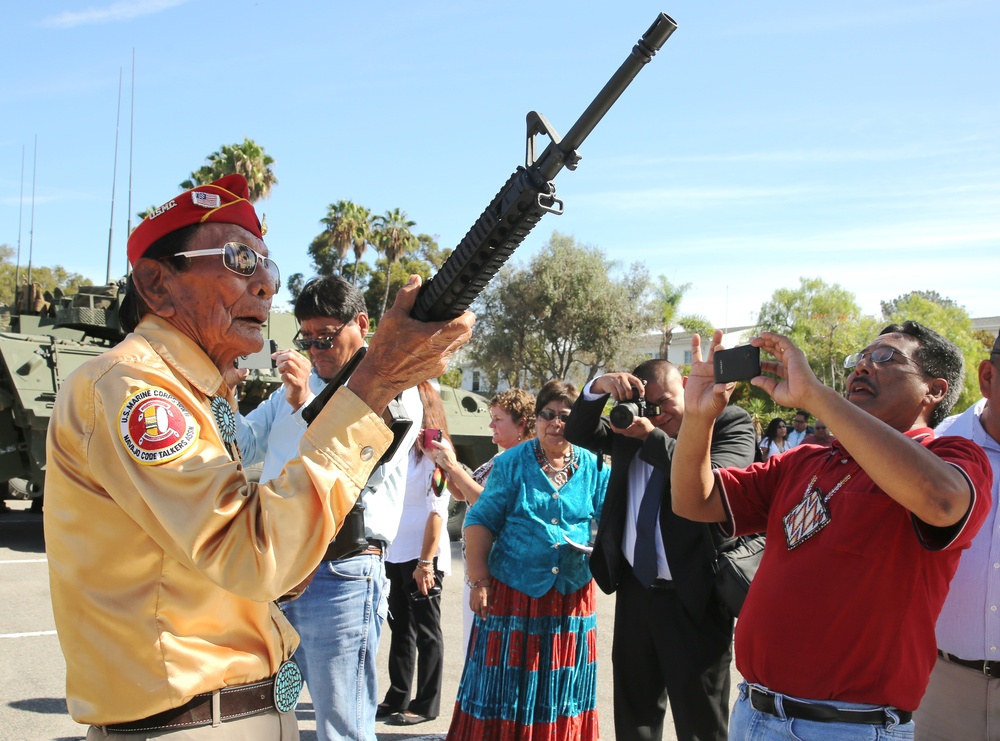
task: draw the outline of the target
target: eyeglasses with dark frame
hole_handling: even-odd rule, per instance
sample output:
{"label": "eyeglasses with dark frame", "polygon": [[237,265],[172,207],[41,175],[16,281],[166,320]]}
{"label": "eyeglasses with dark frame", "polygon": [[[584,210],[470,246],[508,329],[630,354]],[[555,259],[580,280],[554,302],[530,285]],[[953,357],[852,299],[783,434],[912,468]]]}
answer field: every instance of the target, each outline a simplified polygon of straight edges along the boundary
{"label": "eyeglasses with dark frame", "polygon": [[540,418],[546,421],[550,422],[558,418],[565,425],[570,416],[570,412],[566,411],[556,413],[558,412],[546,408],[539,411],[537,415]]}
{"label": "eyeglasses with dark frame", "polygon": [[298,350],[305,352],[314,347],[316,349],[321,351],[330,349],[333,345],[334,340],[346,327],[354,323],[354,319],[340,327],[330,335],[324,337],[313,339],[303,339],[298,336],[301,334],[301,328],[291,342]]}
{"label": "eyeglasses with dark frame", "polygon": [[274,260],[262,254],[245,244],[237,242],[228,242],[223,247],[179,252],[175,256],[192,257],[223,255],[223,265],[232,272],[245,277],[253,276],[258,265],[263,265],[264,270],[275,279],[275,291],[280,290],[280,271]]}
{"label": "eyeglasses with dark frame", "polygon": [[896,355],[903,360],[913,360],[905,355],[899,350],[888,346],[882,345],[870,351],[865,351],[849,354],[844,361],[844,369],[851,369],[855,367],[861,360],[866,357],[873,363],[886,363]]}

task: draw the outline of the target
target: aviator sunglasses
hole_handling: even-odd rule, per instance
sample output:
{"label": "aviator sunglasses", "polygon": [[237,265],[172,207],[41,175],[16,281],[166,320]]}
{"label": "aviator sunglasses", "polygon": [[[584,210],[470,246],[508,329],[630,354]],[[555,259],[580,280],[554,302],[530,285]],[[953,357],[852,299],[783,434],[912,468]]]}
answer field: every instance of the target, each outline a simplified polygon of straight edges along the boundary
{"label": "aviator sunglasses", "polygon": [[221,248],[215,248],[177,252],[177,256],[193,257],[217,255],[222,254],[224,266],[229,270],[244,277],[253,276],[258,265],[262,265],[264,270],[274,278],[276,291],[280,289],[280,275],[279,268],[273,260],[259,253],[247,245],[239,242],[228,242]]}
{"label": "aviator sunglasses", "polygon": [[854,368],[863,358],[867,357],[873,363],[883,363],[888,361],[895,356],[905,360],[910,359],[897,349],[886,346],[880,346],[869,352],[861,352],[853,353],[847,356],[844,361],[844,368],[849,369]]}
{"label": "aviator sunglasses", "polygon": [[537,416],[546,421],[550,422],[554,420],[558,417],[561,422],[566,423],[570,416],[570,413],[565,411],[559,413],[547,408],[539,411]]}
{"label": "aviator sunglasses", "polygon": [[314,339],[304,339],[299,337],[301,329],[292,340],[292,344],[299,350],[305,352],[313,347],[319,351],[328,350],[331,348],[336,337],[348,326],[353,323],[353,320],[344,324],[340,327],[332,334],[325,337]]}

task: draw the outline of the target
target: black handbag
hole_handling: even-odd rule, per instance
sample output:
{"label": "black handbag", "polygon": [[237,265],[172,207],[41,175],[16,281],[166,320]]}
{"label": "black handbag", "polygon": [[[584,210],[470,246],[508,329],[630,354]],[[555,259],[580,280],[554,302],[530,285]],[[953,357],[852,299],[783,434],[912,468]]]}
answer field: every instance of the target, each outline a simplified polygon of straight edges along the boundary
{"label": "black handbag", "polygon": [[761,534],[736,537],[730,541],[725,549],[718,552],[714,567],[714,587],[717,597],[734,618],[738,617],[754,576],[762,558],[765,545],[765,536]]}

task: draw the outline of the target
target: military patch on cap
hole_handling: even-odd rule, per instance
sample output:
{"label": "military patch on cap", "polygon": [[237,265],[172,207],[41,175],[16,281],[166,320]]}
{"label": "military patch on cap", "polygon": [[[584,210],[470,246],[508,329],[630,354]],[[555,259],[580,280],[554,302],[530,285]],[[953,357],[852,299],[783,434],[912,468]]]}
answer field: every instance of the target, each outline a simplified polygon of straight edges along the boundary
{"label": "military patch on cap", "polygon": [[195,191],[191,193],[193,203],[204,208],[212,209],[219,208],[221,204],[221,199],[219,194],[200,191]]}
{"label": "military patch on cap", "polygon": [[193,416],[174,395],[159,387],[147,387],[131,395],[122,406],[119,416],[119,433],[124,447],[137,462],[144,465],[156,465],[175,459],[192,446],[199,436],[199,427]]}

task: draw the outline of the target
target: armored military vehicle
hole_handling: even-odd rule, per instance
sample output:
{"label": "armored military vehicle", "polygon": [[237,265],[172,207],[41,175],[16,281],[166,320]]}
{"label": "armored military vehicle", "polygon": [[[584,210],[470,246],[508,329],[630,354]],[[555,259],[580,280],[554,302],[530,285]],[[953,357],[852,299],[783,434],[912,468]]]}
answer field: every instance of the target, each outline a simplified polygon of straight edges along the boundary
{"label": "armored military vehicle", "polygon": [[[440,390],[446,415],[449,433],[456,450],[456,456],[461,463],[473,470],[497,453],[499,448],[492,441],[492,431],[489,427],[491,416],[487,399],[477,394],[461,389],[441,385]],[[452,499],[449,506],[449,516],[447,526],[450,539],[454,541],[460,539],[467,503]]]}
{"label": "armored military vehicle", "polygon": [[[0,308],[0,508],[5,507],[4,499],[31,499],[33,511],[41,508],[45,466],[45,441],[48,422],[57,393],[66,377],[85,361],[105,351],[124,337],[119,323],[118,312],[125,279],[103,286],[85,286],[73,295],[43,294],[37,286],[20,291],[15,308]],[[490,419],[486,399],[462,390],[441,386],[449,427],[461,461],[473,469],[496,452],[488,426]],[[240,411],[248,413],[281,384],[279,375],[269,370],[251,370],[240,391]],[[298,327],[292,313],[272,312],[264,329],[268,339],[275,339],[281,348],[289,347]]]}
{"label": "armored military vehicle", "polygon": [[82,363],[118,341],[122,336],[118,324],[118,284],[85,287],[73,296],[42,294],[38,284],[19,290],[16,305],[0,313],[0,401],[0,498],[31,499],[33,509],[40,509],[44,475],[46,429],[56,392],[67,375]]}
{"label": "armored military vehicle", "polygon": [[[4,499],[31,499],[33,511],[40,509],[44,480],[46,431],[56,394],[67,376],[85,361],[103,352],[124,338],[118,315],[123,280],[103,286],[83,286],[73,295],[42,293],[37,286],[20,291],[15,307],[0,310],[0,472],[0,506]],[[241,392],[241,411],[249,411],[281,383],[277,373],[252,370]],[[296,330],[292,314],[274,312],[269,318],[266,331],[286,348]]]}

